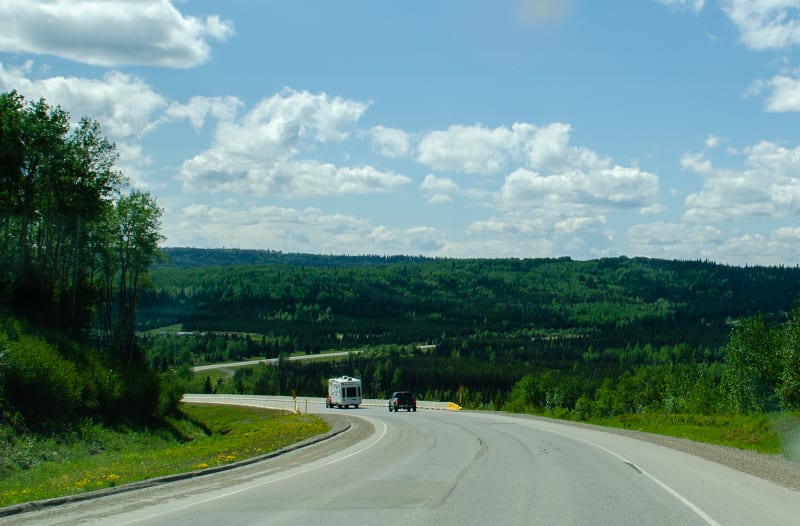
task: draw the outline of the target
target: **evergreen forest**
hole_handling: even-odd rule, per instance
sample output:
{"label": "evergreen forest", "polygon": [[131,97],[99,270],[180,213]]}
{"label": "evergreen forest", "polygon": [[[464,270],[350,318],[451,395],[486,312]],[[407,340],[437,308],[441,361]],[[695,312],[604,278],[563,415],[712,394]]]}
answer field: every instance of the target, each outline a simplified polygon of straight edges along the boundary
{"label": "evergreen forest", "polygon": [[278,368],[264,365],[238,370],[231,379],[195,378],[192,389],[214,392],[324,396],[327,377],[343,374],[361,377],[367,397],[383,398],[396,388],[413,389],[420,398],[460,402],[466,407],[538,412],[580,418],[595,418],[648,411],[702,414],[766,412],[800,408],[800,340],[797,333],[800,268],[728,266],[705,261],[675,261],[620,257],[577,262],[570,259],[439,259],[399,256],[332,256],[229,249],[165,248],[165,258],[151,269],[152,286],[142,292],[137,320],[143,349],[155,370],[175,369],[189,383],[193,365],[257,358],[279,358],[297,354],[316,354],[331,350],[352,351],[347,358],[300,363],[280,359]]}

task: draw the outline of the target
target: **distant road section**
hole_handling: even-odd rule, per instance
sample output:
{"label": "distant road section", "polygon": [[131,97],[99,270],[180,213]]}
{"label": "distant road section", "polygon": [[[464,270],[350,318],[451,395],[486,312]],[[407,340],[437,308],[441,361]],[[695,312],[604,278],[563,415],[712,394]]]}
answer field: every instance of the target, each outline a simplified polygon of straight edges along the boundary
{"label": "distant road section", "polygon": [[[299,396],[294,399],[290,396],[256,395],[232,395],[196,394],[185,394],[182,401],[192,403],[212,403],[241,405],[293,411],[297,410],[302,413],[320,413],[325,406],[325,397],[313,397]],[[417,409],[440,410],[461,410],[459,406],[451,402],[428,401],[417,399]],[[364,399],[360,407],[376,407],[388,410],[388,399]],[[340,411],[346,415],[353,415],[346,409],[333,409],[332,413]]]}
{"label": "distant road section", "polygon": [[[276,364],[278,360],[276,357],[271,359],[267,359],[211,364],[192,367],[192,370],[196,372],[218,369],[225,369],[242,367],[256,365],[260,363],[272,364]],[[362,351],[344,351],[342,352],[336,352],[320,354],[302,355],[286,357],[291,361],[298,361],[319,359],[335,357],[343,357],[353,353],[359,353]]]}

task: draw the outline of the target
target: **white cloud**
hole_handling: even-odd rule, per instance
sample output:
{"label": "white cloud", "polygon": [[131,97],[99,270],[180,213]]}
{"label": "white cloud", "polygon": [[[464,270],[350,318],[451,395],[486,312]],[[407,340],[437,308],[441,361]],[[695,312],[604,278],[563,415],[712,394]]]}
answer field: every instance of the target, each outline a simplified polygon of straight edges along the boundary
{"label": "white cloud", "polygon": [[435,253],[441,249],[445,243],[444,233],[432,227],[419,226],[406,229],[391,229],[384,226],[373,228],[367,238],[376,251],[383,253],[388,253],[412,255],[423,253],[428,254]]}
{"label": "white cloud", "polygon": [[510,127],[486,128],[480,125],[472,126],[454,125],[445,130],[433,131],[423,136],[418,145],[418,161],[436,170],[461,172],[469,174],[494,175],[515,164],[539,171],[560,172],[578,170],[598,171],[609,168],[610,161],[599,157],[596,153],[586,148],[570,146],[571,125],[557,122],[540,127],[527,123],[515,123]]}
{"label": "white cloud", "polygon": [[666,207],[658,203],[654,203],[654,204],[640,208],[639,213],[644,216],[657,215],[662,213],[666,211]]}
{"label": "white cloud", "polygon": [[705,146],[712,149],[716,148],[720,145],[721,141],[720,137],[719,137],[715,135],[712,134],[708,135],[704,142]]}
{"label": "white cloud", "polygon": [[429,204],[449,204],[453,202],[451,195],[460,191],[459,186],[451,179],[438,177],[429,173],[419,187],[420,193],[427,199]]}
{"label": "white cloud", "polygon": [[295,161],[281,160],[262,167],[255,158],[248,168],[240,158],[236,167],[228,166],[226,159],[206,154],[184,162],[181,171],[185,192],[228,192],[258,196],[272,195],[292,198],[307,197],[323,197],[341,195],[359,195],[389,192],[398,187],[410,183],[410,178],[389,171],[385,172],[369,166],[341,167],[312,160]]}
{"label": "white cloud", "polygon": [[409,254],[434,253],[446,244],[446,236],[442,232],[430,227],[420,226],[403,229],[397,229],[372,224],[367,220],[349,215],[325,212],[317,208],[299,209],[269,206],[243,208],[235,203],[225,203],[217,206],[198,204],[186,206],[174,213],[165,213],[166,243],[171,246],[197,246],[198,241],[204,246],[240,248],[266,248],[275,247],[285,251],[356,255],[381,253],[390,254]]}
{"label": "white cloud", "polygon": [[460,191],[458,186],[451,178],[438,177],[432,174],[427,174],[420,186],[420,190],[428,192],[446,192],[451,193]]}
{"label": "white cloud", "polygon": [[716,168],[701,153],[684,156],[683,167],[704,177],[702,191],[687,195],[684,219],[699,223],[710,223],[758,218],[765,219],[778,219],[800,215],[800,153],[800,147],[789,149],[767,141],[763,141],[744,150],[744,169]]}
{"label": "white cloud", "polygon": [[275,194],[288,197],[378,193],[389,191],[410,181],[407,177],[388,171],[381,171],[369,166],[341,167],[315,160],[296,160],[302,152],[312,150],[316,143],[329,143],[342,141],[348,137],[350,129],[366,109],[366,105],[356,101],[330,97],[324,93],[317,94],[286,89],[280,93],[261,101],[239,120],[224,120],[219,122],[211,148],[184,162],[179,173],[186,191],[226,191],[251,193],[257,195]]}
{"label": "white cloud", "polygon": [[423,136],[417,147],[419,162],[439,171],[456,171],[484,175],[492,175],[501,171],[521,142],[520,135],[526,135],[533,129],[528,125],[514,125],[511,129],[503,127],[489,129],[479,125],[471,126],[454,125],[443,131],[432,131]]}
{"label": "white cloud", "polygon": [[410,151],[410,137],[408,133],[399,129],[380,126],[371,128],[370,133],[372,140],[374,149],[383,156],[390,158],[406,157]]}
{"label": "white cloud", "polygon": [[149,172],[153,165],[152,159],[136,141],[157,127],[162,120],[162,113],[168,104],[167,99],[139,78],[113,71],[107,73],[98,79],[59,76],[40,79],[30,78],[33,71],[33,63],[29,61],[20,67],[7,67],[0,63],[0,90],[5,91],[17,90],[29,103],[42,98],[51,106],[59,106],[69,113],[73,125],[85,116],[99,123],[103,134],[116,144],[119,159],[116,166],[130,181],[133,186],[140,188],[152,188],[149,178]]}
{"label": "white cloud", "polygon": [[428,203],[433,205],[446,204],[453,204],[453,199],[449,195],[445,194],[432,194],[428,199]]}
{"label": "white cloud", "polygon": [[233,24],[214,15],[202,19],[184,15],[168,0],[116,0],[112,1],[90,0],[0,0],[0,51],[54,55],[78,62],[109,67],[133,64],[183,68],[193,67],[209,60],[211,52],[208,40],[224,41],[235,33]]}
{"label": "white cloud", "polygon": [[747,46],[755,50],[780,49],[787,48],[800,43],[800,25],[797,19],[798,9],[800,9],[800,0],[724,0],[723,5],[723,10],[740,32],[741,41]]}
{"label": "white cloud", "polygon": [[29,101],[43,98],[52,106],[58,105],[70,113],[72,120],[76,122],[82,117],[86,116],[100,123],[104,132],[114,139],[139,138],[156,126],[158,119],[157,115],[167,106],[167,99],[139,78],[113,71],[105,74],[101,79],[91,79],[79,77],[52,77],[39,80],[29,78],[34,64],[28,61],[24,66],[17,68],[7,68],[0,63],[0,89],[5,91],[16,90]]}
{"label": "white cloud", "polygon": [[473,234],[481,233],[514,234],[512,235],[525,234],[542,233],[546,227],[545,221],[538,219],[532,219],[528,218],[518,221],[496,217],[488,219],[475,221],[468,227],[467,232]]}
{"label": "white cloud", "polygon": [[800,247],[800,227],[782,227],[775,230],[773,234],[773,238],[784,242],[793,244]]}
{"label": "white cloud", "polygon": [[655,0],[660,3],[669,7],[680,9],[690,9],[695,12],[699,12],[703,10],[705,2],[704,0]]}
{"label": "white cloud", "polygon": [[209,115],[220,121],[229,122],[233,121],[239,108],[244,104],[238,98],[230,96],[224,97],[205,97],[197,96],[192,98],[186,103],[172,102],[164,114],[169,118],[175,120],[188,120],[196,130],[200,130],[204,125],[206,119]]}
{"label": "white cloud", "polygon": [[669,259],[690,257],[694,259],[699,258],[707,258],[716,253],[716,248],[725,238],[722,232],[716,227],[704,225],[692,225],[664,222],[654,222],[654,223],[634,225],[628,229],[628,238],[631,244],[633,253],[649,256]]}
{"label": "white cloud", "polygon": [[148,172],[153,163],[153,159],[145,152],[140,144],[124,143],[116,143],[116,148],[120,158],[116,164],[116,168],[123,173],[133,187],[141,189],[152,189],[152,185],[149,181]]}
{"label": "white cloud", "polygon": [[711,161],[705,158],[704,153],[687,153],[680,159],[680,164],[683,169],[694,172],[701,175],[705,175],[710,173],[714,170]]}
{"label": "white cloud", "polygon": [[565,211],[584,207],[617,208],[640,207],[650,206],[657,195],[659,185],[657,176],[639,169],[608,165],[602,168],[589,171],[576,170],[550,175],[542,175],[537,172],[524,169],[515,170],[506,179],[501,191],[501,199],[506,205],[514,207],[533,207],[537,209],[559,207]]}
{"label": "white cloud", "polygon": [[777,75],[767,81],[758,81],[753,84],[752,93],[758,93],[765,89],[771,90],[771,94],[768,97],[765,107],[766,110],[772,112],[787,112],[800,111],[800,79],[794,78],[784,75]]}
{"label": "white cloud", "polygon": [[452,194],[458,193],[469,198],[475,206],[493,210],[494,217],[473,221],[465,232],[471,238],[467,244],[451,242],[446,249],[454,254],[459,246],[472,246],[479,239],[484,242],[501,241],[514,249],[516,254],[559,255],[549,252],[557,239],[561,248],[571,254],[579,254],[591,244],[604,251],[614,238],[614,231],[608,224],[607,213],[639,207],[641,214],[658,214],[665,209],[655,202],[659,191],[659,178],[654,174],[637,168],[617,165],[587,148],[570,145],[571,126],[557,122],[539,127],[526,123],[517,123],[510,127],[486,128],[482,126],[452,126],[446,130],[430,132],[419,142],[419,160],[436,169],[483,175],[491,175],[514,166],[498,190],[492,191],[485,188],[463,188],[452,178],[443,178],[428,174],[420,187],[420,194],[431,203],[452,203]]}
{"label": "white cloud", "polygon": [[555,223],[554,228],[555,231],[563,234],[571,234],[606,224],[607,220],[603,215],[592,217],[585,217],[578,216],[569,218]]}
{"label": "white cloud", "polygon": [[562,162],[568,148],[571,128],[569,125],[561,123],[554,123],[535,131],[532,138],[524,147],[531,167],[537,169],[544,169],[558,165]]}
{"label": "white cloud", "polygon": [[726,232],[710,225],[691,225],[660,222],[636,225],[629,228],[628,235],[632,252],[649,257],[668,259],[684,259],[691,260],[704,259],[738,265],[776,265],[800,260],[800,228],[780,228],[766,235],[754,233]]}
{"label": "white cloud", "polygon": [[597,251],[606,251],[614,236],[613,231],[607,227],[607,219],[604,215],[561,217],[556,214],[543,213],[532,216],[521,213],[510,213],[500,217],[493,217],[472,222],[465,232],[469,237],[468,241],[448,244],[445,251],[450,255],[461,256],[468,255],[467,248],[482,254],[490,254],[494,257],[555,257],[584,254],[588,247]]}

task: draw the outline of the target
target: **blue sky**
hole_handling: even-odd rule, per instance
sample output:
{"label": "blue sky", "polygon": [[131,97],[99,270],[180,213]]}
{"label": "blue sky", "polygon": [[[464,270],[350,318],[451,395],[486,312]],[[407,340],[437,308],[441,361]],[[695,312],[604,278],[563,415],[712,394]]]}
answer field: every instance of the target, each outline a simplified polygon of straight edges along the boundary
{"label": "blue sky", "polygon": [[703,259],[736,265],[797,265],[800,261],[800,66],[800,0],[504,0],[317,1],[207,0],[0,0],[0,89],[61,106],[77,121],[84,115],[97,120],[119,151],[119,167],[134,187],[151,192],[163,209],[164,246],[253,248],[326,254],[399,254],[447,257],[567,257],[586,259],[623,255],[676,259]]}

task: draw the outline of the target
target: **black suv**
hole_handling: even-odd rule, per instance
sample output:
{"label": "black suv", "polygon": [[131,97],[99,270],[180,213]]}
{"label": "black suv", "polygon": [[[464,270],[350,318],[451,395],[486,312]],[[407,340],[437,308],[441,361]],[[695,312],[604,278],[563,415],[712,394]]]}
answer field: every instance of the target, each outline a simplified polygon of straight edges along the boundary
{"label": "black suv", "polygon": [[400,409],[404,409],[407,411],[412,411],[416,412],[416,398],[408,391],[398,391],[393,393],[389,401],[389,407],[388,405],[389,412],[394,411],[396,412]]}

